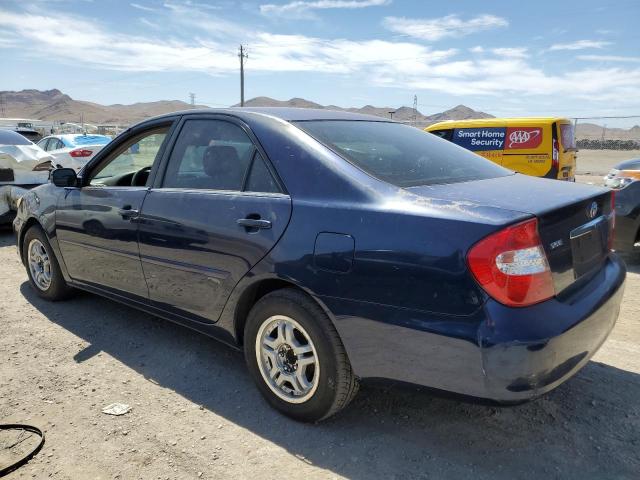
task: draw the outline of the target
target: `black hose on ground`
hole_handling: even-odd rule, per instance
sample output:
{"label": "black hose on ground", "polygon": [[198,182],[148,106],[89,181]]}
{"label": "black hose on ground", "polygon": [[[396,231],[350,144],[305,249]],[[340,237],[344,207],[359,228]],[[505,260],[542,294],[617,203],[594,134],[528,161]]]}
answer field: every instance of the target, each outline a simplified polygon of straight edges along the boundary
{"label": "black hose on ground", "polygon": [[45,434],[38,428],[30,425],[18,424],[0,424],[0,430],[21,430],[33,433],[40,437],[39,443],[24,457],[10,465],[0,469],[0,477],[2,477],[24,465],[40,451],[45,441]]}

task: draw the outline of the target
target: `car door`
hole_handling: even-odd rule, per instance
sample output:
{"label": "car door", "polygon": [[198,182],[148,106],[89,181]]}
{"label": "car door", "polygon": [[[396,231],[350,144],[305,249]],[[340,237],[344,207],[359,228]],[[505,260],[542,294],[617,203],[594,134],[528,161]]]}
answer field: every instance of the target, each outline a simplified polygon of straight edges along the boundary
{"label": "car door", "polygon": [[166,166],[163,178],[158,178],[145,200],[141,213],[139,234],[141,260],[151,299],[155,306],[184,317],[206,323],[216,322],[229,294],[240,279],[273,248],[287,226],[291,212],[291,200],[284,190],[267,158],[246,126],[228,118],[192,117],[183,120]]}
{"label": "car door", "polygon": [[140,262],[138,244],[138,215],[148,188],[146,184],[151,168],[159,159],[168,135],[170,124],[160,124],[126,137],[111,148],[109,153],[95,164],[91,164],[84,173],[81,188],[67,188],[59,200],[56,215],[56,230],[62,256],[70,276],[75,281],[106,290],[125,296],[148,301],[148,292]]}

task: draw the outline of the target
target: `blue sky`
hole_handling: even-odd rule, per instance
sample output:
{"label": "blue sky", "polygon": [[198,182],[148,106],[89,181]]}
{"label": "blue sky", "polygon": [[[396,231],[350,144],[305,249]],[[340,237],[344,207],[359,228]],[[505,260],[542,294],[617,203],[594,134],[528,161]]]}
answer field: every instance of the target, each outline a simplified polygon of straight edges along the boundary
{"label": "blue sky", "polygon": [[281,99],[301,97],[321,103],[343,106],[410,106],[416,93],[420,110],[427,115],[461,103],[497,115],[536,115],[557,114],[571,116],[640,114],[640,3],[636,0],[495,1],[325,0],[260,0],[256,1],[152,0],[123,1],[57,0],[4,0],[0,4],[0,90],[43,89],[58,88],[75,98],[105,104],[172,99],[188,100],[190,91],[196,93],[196,102],[222,107],[239,102],[237,46],[241,43],[247,46],[249,56],[246,67],[246,98],[263,95]]}

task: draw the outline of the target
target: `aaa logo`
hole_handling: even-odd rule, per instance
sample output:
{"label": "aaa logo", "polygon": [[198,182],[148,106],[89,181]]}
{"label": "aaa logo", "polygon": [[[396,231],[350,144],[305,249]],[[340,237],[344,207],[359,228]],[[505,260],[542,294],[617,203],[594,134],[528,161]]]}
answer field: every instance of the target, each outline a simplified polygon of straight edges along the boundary
{"label": "aaa logo", "polygon": [[542,138],[542,133],[540,128],[508,128],[507,134],[508,142],[506,146],[507,149],[520,149],[535,148],[540,145]]}

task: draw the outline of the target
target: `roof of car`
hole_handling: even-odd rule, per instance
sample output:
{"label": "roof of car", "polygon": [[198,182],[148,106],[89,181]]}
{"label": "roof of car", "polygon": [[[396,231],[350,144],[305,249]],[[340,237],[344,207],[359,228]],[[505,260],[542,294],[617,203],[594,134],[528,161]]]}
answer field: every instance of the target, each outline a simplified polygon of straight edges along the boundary
{"label": "roof of car", "polygon": [[32,144],[32,142],[19,133],[8,129],[0,129],[0,145],[27,145]]}
{"label": "roof of car", "polygon": [[627,169],[632,170],[640,169],[640,158],[634,158],[636,159],[631,159],[618,163],[614,168],[618,169],[619,170],[623,170]]}
{"label": "roof of car", "polygon": [[435,123],[424,129],[428,131],[445,128],[455,128],[456,126],[465,127],[491,127],[520,126],[527,126],[530,124],[550,124],[557,121],[564,123],[570,123],[570,119],[563,117],[508,117],[503,118],[484,118],[476,119],[454,120],[447,120]]}
{"label": "roof of car", "polygon": [[242,118],[246,118],[256,114],[274,117],[286,121],[325,120],[354,120],[367,121],[390,122],[390,119],[375,116],[335,110],[280,107],[231,107],[227,108],[196,109],[179,111],[164,115],[154,118],[168,117],[176,115],[215,114],[222,114],[233,115]]}

